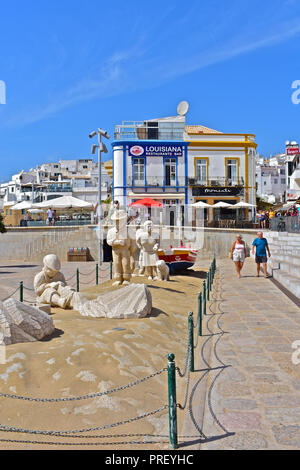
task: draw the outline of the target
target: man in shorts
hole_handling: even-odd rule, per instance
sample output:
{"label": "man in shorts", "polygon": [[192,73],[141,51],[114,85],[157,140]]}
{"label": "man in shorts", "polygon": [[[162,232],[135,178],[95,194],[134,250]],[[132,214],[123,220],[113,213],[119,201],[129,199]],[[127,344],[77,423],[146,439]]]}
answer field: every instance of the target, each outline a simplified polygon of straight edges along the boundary
{"label": "man in shorts", "polygon": [[52,225],[53,213],[52,209],[50,207],[47,212],[48,225]]}
{"label": "man in shorts", "polygon": [[263,233],[262,232],[258,232],[257,234],[257,238],[253,241],[252,246],[252,253],[254,256],[254,250],[256,246],[255,260],[257,268],[257,272],[256,276],[259,277],[260,269],[261,262],[263,266],[264,276],[266,278],[268,277],[267,272],[267,251],[269,257],[271,256],[268,244],[267,239],[263,237]]}

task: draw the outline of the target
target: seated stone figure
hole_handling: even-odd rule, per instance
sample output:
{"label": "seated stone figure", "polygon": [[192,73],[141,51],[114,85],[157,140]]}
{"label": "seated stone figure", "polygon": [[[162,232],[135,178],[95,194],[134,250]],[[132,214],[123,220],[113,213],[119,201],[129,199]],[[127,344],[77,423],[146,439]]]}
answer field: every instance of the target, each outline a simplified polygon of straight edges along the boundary
{"label": "seated stone figure", "polygon": [[73,307],[77,296],[77,294],[74,289],[67,285],[64,275],[60,272],[61,266],[59,258],[54,254],[49,254],[44,257],[43,262],[44,266],[41,272],[36,275],[34,279],[34,287],[37,298],[37,302],[40,304],[48,304],[62,308]]}

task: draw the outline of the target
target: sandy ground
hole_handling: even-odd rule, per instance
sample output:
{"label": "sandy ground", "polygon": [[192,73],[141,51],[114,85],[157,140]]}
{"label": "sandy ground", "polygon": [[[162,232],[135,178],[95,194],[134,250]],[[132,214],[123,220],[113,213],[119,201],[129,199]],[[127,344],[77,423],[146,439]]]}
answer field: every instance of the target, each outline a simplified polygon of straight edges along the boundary
{"label": "sandy ground", "polygon": [[[140,277],[134,278],[133,282],[146,282],[152,294],[153,308],[151,316],[143,319],[98,319],[80,316],[79,312],[52,309],[52,316],[56,329],[55,334],[45,341],[12,345],[6,348],[6,364],[0,364],[0,385],[2,393],[16,394],[27,397],[56,398],[72,397],[101,392],[133,382],[167,367],[167,354],[171,352],[176,355],[176,364],[183,370],[186,356],[187,338],[187,319],[189,311],[197,312],[197,298],[210,261],[203,261],[201,266],[182,275],[172,277],[170,282],[152,282]],[[77,430],[108,425],[139,416],[168,404],[167,383],[167,372],[165,371],[137,385],[111,394],[89,399],[54,403],[40,403],[0,397],[0,424],[32,430],[55,430],[60,431]],[[85,435],[105,436],[92,439],[85,439],[6,432],[0,432],[0,449],[70,449],[76,446],[8,442],[2,439],[29,441],[76,443],[98,442],[97,447],[80,445],[75,448],[96,449],[169,449],[168,438],[168,409],[120,426],[81,433]],[[102,284],[82,291],[91,298],[112,288],[110,280]],[[186,379],[177,378],[177,402],[184,402]],[[184,411],[178,411],[179,431],[182,425]]]}

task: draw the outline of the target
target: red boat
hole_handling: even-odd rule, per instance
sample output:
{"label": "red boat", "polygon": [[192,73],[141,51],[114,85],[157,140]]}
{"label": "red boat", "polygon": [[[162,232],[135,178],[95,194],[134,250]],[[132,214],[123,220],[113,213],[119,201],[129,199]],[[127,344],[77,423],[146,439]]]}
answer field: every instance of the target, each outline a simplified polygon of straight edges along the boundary
{"label": "red boat", "polygon": [[176,273],[187,269],[191,267],[195,264],[197,256],[198,250],[189,248],[182,246],[173,248],[171,247],[167,249],[159,249],[158,252],[159,259],[164,260],[168,266],[171,274],[176,274]]}

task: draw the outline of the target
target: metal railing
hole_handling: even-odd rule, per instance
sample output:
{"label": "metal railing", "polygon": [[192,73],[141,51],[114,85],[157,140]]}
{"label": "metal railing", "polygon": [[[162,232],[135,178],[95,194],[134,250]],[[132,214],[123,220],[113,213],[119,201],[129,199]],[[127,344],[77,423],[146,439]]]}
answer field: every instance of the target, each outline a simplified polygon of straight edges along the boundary
{"label": "metal railing", "polygon": [[193,178],[188,178],[188,184],[191,186],[200,186],[211,187],[238,186],[243,186],[244,184],[244,178],[229,178],[222,176],[216,176],[203,180],[205,179]]}
{"label": "metal railing", "polygon": [[269,226],[270,230],[274,231],[281,232],[300,233],[300,217],[299,215],[297,216],[287,216],[275,217],[269,220]]}
{"label": "metal railing", "polygon": [[171,140],[178,141],[182,140],[183,142],[183,137],[185,129],[184,123],[174,122],[163,122],[159,121],[155,123],[153,122],[131,121],[126,121],[119,125],[115,126],[115,131],[114,136],[115,140],[164,140],[166,141]]}
{"label": "metal railing", "polygon": [[148,187],[157,188],[172,188],[176,189],[178,187],[184,188],[186,185],[186,180],[184,176],[180,176],[173,179],[169,179],[162,176],[148,176],[143,179],[137,179],[134,177],[127,177],[127,185],[134,188],[144,188]]}

